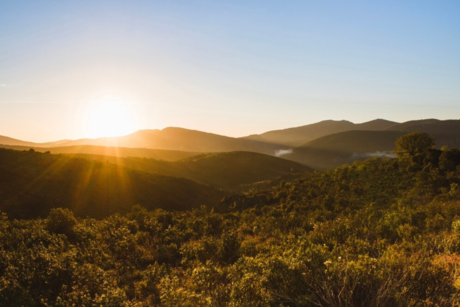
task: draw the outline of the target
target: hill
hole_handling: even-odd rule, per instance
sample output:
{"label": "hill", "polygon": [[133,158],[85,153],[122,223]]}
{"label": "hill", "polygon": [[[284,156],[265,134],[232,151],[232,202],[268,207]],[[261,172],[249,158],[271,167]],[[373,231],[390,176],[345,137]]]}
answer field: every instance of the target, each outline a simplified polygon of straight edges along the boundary
{"label": "hill", "polygon": [[420,129],[420,126],[430,126],[438,124],[442,122],[441,120],[435,119],[425,119],[421,120],[414,120],[401,123],[395,125],[387,128],[385,129],[388,130],[406,131],[411,132],[415,130],[413,129]]}
{"label": "hill", "polygon": [[228,152],[224,153],[218,153],[204,154],[173,162],[139,158],[120,158],[103,156],[87,155],[78,155],[81,157],[97,160],[103,162],[107,161],[113,163],[125,166],[133,169],[152,172],[169,176],[185,178],[207,185],[217,188],[229,191],[242,191],[251,188],[251,184],[275,178],[282,176],[296,174],[311,171],[309,167],[303,165],[295,162],[262,154],[250,152]]}
{"label": "hill", "polygon": [[360,153],[358,154],[393,151],[395,142],[397,138],[405,134],[405,132],[399,131],[349,131],[328,135],[311,141],[304,145],[296,148],[302,148],[306,147],[325,150],[348,153]]}
{"label": "hill", "polygon": [[435,119],[429,119],[423,120],[410,121],[388,128],[387,130],[397,131],[414,132],[414,131],[425,132],[435,137],[437,147],[448,146],[453,148],[460,147],[460,120],[445,120],[443,121]]}
{"label": "hill", "polygon": [[19,146],[37,147],[58,146],[64,143],[68,142],[68,140],[64,140],[53,142],[39,143],[24,141],[9,137],[0,135],[0,145]]}
{"label": "hill", "polygon": [[301,177],[274,185],[268,189],[226,196],[215,210],[196,209],[179,212],[149,211],[137,206],[124,215],[113,215],[100,220],[81,218],[75,219],[71,210],[53,209],[45,219],[13,220],[0,213],[0,266],[3,280],[0,301],[2,306],[29,306],[46,305],[73,306],[178,306],[456,306],[460,304],[458,265],[460,258],[460,185],[459,159],[449,168],[441,167],[445,150],[437,161],[411,161],[407,159],[369,159],[329,171],[307,173]]}
{"label": "hill", "polygon": [[286,146],[275,145],[264,142],[235,138],[210,133],[180,128],[171,127],[161,130],[141,130],[126,136],[106,138],[90,139],[84,139],[69,141],[60,146],[88,145],[126,147],[174,150],[198,152],[217,152],[240,151],[249,151],[263,153],[273,155],[276,150],[287,148]]}
{"label": "hill", "polygon": [[299,127],[271,131],[258,135],[253,135],[243,138],[245,139],[269,142],[291,146],[300,146],[312,140],[331,134],[353,130],[381,130],[389,128],[397,124],[396,122],[389,121],[381,119],[378,119],[360,124],[355,124],[351,122],[343,120],[341,121],[327,120],[312,124]]}
{"label": "hill", "polygon": [[372,157],[393,157],[394,144],[397,138],[406,133],[399,131],[347,131],[322,137],[307,143],[305,145],[294,148],[291,153],[284,155],[283,158],[298,162],[319,170],[330,169],[346,164],[350,164],[358,160],[363,160]]}
{"label": "hill", "polygon": [[4,148],[16,150],[27,150],[31,148],[39,152],[46,152],[48,151],[52,154],[83,154],[98,155],[118,157],[118,158],[125,157],[135,157],[150,158],[159,160],[174,161],[180,160],[192,156],[198,155],[200,153],[194,152],[178,151],[141,148],[135,148],[102,146],[84,145],[73,146],[53,147],[41,147],[19,146],[14,146],[0,145],[0,148]]}
{"label": "hill", "polygon": [[190,180],[137,171],[117,165],[57,155],[46,154],[28,151],[24,152],[0,149],[0,209],[13,218],[28,218],[42,216],[46,216],[51,208],[58,207],[70,208],[79,216],[101,217],[118,212],[122,213],[130,211],[132,206],[138,204],[150,209],[159,208],[170,210],[181,210],[195,208],[204,205],[210,206],[216,204],[223,195],[220,191],[201,185]]}
{"label": "hill", "polygon": [[395,126],[383,131],[348,131],[329,135],[316,139],[294,149],[289,153],[281,157],[298,162],[316,169],[331,169],[344,164],[348,164],[371,157],[391,157],[394,149],[394,144],[397,138],[407,133],[415,131],[426,132],[434,137],[437,149],[446,146],[453,148],[460,147],[460,121],[454,121],[424,120],[408,122]]}

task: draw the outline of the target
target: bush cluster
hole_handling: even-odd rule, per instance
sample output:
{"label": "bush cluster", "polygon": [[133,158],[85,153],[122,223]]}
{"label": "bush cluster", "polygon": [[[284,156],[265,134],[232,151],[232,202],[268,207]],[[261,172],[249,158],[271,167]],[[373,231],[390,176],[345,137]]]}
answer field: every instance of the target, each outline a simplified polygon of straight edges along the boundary
{"label": "bush cluster", "polygon": [[322,173],[311,173],[291,182],[283,182],[265,191],[253,191],[228,198],[213,211],[205,207],[181,212],[170,212],[159,209],[151,212],[137,205],[127,215],[116,214],[100,220],[75,218],[70,210],[54,209],[45,219],[11,220],[3,214],[0,219],[0,306],[354,306],[454,306],[460,304],[460,198],[458,186],[460,177],[454,166],[440,167],[430,163],[414,168],[408,167],[403,160],[374,158]]}

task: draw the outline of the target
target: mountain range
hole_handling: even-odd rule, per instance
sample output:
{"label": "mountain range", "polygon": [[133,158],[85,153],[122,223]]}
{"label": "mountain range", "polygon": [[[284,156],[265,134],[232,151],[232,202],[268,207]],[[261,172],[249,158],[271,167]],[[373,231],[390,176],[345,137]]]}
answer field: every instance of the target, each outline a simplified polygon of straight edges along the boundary
{"label": "mountain range", "polygon": [[381,119],[378,119],[360,124],[355,124],[347,120],[338,121],[328,120],[308,125],[280,130],[276,130],[257,135],[251,135],[243,138],[246,139],[287,145],[290,146],[295,147],[303,145],[308,142],[321,137],[331,134],[354,130],[366,130],[368,131],[383,130],[390,128],[398,124],[398,123]]}
{"label": "mountain range", "polygon": [[382,119],[378,119],[367,122],[356,124],[346,120],[338,121],[328,120],[304,126],[279,130],[275,130],[260,134],[237,138],[224,136],[200,131],[171,127],[160,130],[141,130],[125,136],[90,139],[66,140],[44,143],[36,143],[0,136],[0,143],[3,147],[12,146],[27,146],[42,151],[46,150],[55,153],[73,153],[98,154],[125,157],[140,157],[162,159],[172,161],[189,157],[202,153],[240,151],[260,153],[279,157],[298,162],[316,169],[329,169],[345,163],[349,163],[372,156],[390,156],[394,148],[394,143],[399,136],[414,131],[427,132],[435,138],[436,146],[460,147],[460,120],[439,120],[435,119],[417,120],[399,123]]}

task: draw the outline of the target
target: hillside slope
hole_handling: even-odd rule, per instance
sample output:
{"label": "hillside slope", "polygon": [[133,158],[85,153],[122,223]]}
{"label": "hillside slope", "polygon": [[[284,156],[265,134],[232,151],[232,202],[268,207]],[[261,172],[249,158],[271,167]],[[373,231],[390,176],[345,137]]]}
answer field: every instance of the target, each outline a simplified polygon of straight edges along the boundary
{"label": "hillside slope", "polygon": [[325,169],[331,169],[344,164],[350,164],[355,161],[377,156],[382,157],[389,157],[393,156],[392,152],[394,148],[394,144],[397,138],[405,134],[405,132],[397,131],[347,131],[322,137],[295,148],[291,153],[283,156],[283,158],[298,162],[316,169],[324,170]]}
{"label": "hillside slope", "polygon": [[4,149],[0,149],[0,209],[13,218],[28,218],[47,215],[50,209],[54,207],[66,207],[71,209],[79,216],[101,217],[118,212],[122,213],[130,211],[132,206],[138,204],[150,209],[161,208],[172,210],[181,210],[195,208],[204,205],[211,206],[218,202],[223,195],[221,192],[186,179],[176,178],[144,172],[137,171],[117,165],[82,159],[32,152],[22,152]]}
{"label": "hillside slope", "polygon": [[389,128],[397,124],[397,123],[381,119],[378,119],[360,124],[355,124],[351,122],[343,120],[341,121],[327,120],[312,124],[299,127],[271,131],[258,135],[253,135],[243,138],[245,139],[256,140],[292,146],[300,146],[312,140],[328,135],[341,132],[353,130],[381,130]]}
{"label": "hillside slope", "polygon": [[395,127],[390,130],[380,131],[350,131],[333,134],[316,139],[293,149],[291,153],[282,156],[283,158],[298,162],[316,169],[331,169],[344,164],[349,164],[355,161],[365,159],[371,157],[391,157],[395,146],[394,144],[397,138],[412,131],[419,131],[426,132],[433,136],[435,140],[436,147],[447,146],[453,148],[460,147],[460,130],[456,129],[458,122],[454,121],[440,121],[434,122],[430,121],[423,124],[417,124],[413,125],[405,124],[399,128]]}
{"label": "hillside slope", "polygon": [[0,148],[4,148],[16,150],[27,150],[31,148],[39,152],[46,152],[48,151],[52,154],[83,154],[98,155],[118,157],[136,157],[157,159],[158,160],[175,161],[194,156],[200,153],[193,152],[153,149],[139,148],[115,147],[104,146],[82,145],[73,146],[53,147],[41,147],[19,146],[0,145]]}
{"label": "hillside slope", "polygon": [[306,147],[348,153],[369,153],[391,151],[394,149],[395,145],[394,145],[397,138],[405,134],[405,132],[399,131],[349,131],[328,135],[311,141],[306,144],[295,149]]}
{"label": "hillside slope", "polygon": [[448,146],[453,148],[460,147],[460,120],[445,120],[443,121],[435,119],[429,119],[423,120],[410,121],[388,128],[387,130],[397,131],[414,132],[414,131],[425,132],[435,137],[437,147]]}
{"label": "hillside slope", "polygon": [[69,141],[70,140],[62,140],[54,142],[38,143],[25,141],[5,136],[0,136],[0,145],[19,146],[37,147],[58,146],[65,143]]}
{"label": "hillside slope", "polygon": [[224,153],[218,153],[204,154],[173,162],[150,159],[134,158],[121,158],[103,156],[87,155],[78,155],[81,157],[114,163],[138,170],[154,172],[159,174],[190,179],[203,184],[229,191],[241,191],[249,188],[247,185],[262,181],[276,178],[282,176],[301,173],[311,171],[311,168],[295,162],[262,154],[250,152],[228,152]]}
{"label": "hillside slope", "polygon": [[162,130],[141,130],[129,135],[119,137],[92,139],[83,139],[65,142],[62,146],[85,145],[111,146],[122,147],[148,148],[155,149],[174,150],[198,152],[216,152],[239,151],[248,151],[257,152],[274,155],[275,151],[280,149],[287,148],[286,146],[275,145],[264,142],[234,138],[210,133],[180,128],[170,127]]}

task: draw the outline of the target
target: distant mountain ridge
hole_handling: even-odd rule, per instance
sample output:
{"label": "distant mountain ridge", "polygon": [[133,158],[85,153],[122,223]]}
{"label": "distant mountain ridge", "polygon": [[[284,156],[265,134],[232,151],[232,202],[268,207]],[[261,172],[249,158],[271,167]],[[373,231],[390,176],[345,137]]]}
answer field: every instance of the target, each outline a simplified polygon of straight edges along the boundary
{"label": "distant mountain ridge", "polygon": [[255,140],[291,146],[300,146],[310,141],[330,134],[354,130],[366,130],[370,131],[377,130],[382,130],[390,128],[398,124],[398,123],[382,119],[377,119],[368,122],[357,124],[344,120],[340,121],[328,120],[308,125],[280,130],[269,131],[259,135],[252,135],[242,138],[244,139]]}
{"label": "distant mountain ridge", "polygon": [[53,142],[39,143],[25,141],[5,136],[0,136],[0,145],[19,146],[41,147],[48,147],[59,146],[70,141],[71,140],[62,140]]}
{"label": "distant mountain ridge", "polygon": [[417,131],[429,133],[434,138],[436,147],[439,148],[446,146],[453,148],[460,148],[460,120],[454,120],[442,121],[436,120],[421,120],[408,122],[394,126],[382,131],[362,131],[356,130],[348,131],[327,135],[304,144],[295,148],[289,153],[282,157],[318,169],[331,169],[344,164],[349,164],[357,160],[362,160],[371,157],[391,157],[394,149],[397,138],[410,132]]}
{"label": "distant mountain ridge", "polygon": [[115,137],[108,137],[93,139],[86,139],[72,140],[52,143],[38,143],[26,142],[18,140],[12,141],[5,137],[0,139],[0,144],[9,145],[16,145],[38,147],[73,146],[87,145],[100,146],[126,147],[184,151],[201,152],[249,151],[273,155],[277,150],[290,148],[288,146],[257,141],[235,138],[194,130],[172,127],[161,130],[141,130],[125,136]]}
{"label": "distant mountain ridge", "polygon": [[[123,147],[178,151],[200,153],[227,152],[236,151],[255,152],[279,157],[301,163],[313,168],[331,168],[344,163],[350,163],[357,159],[361,159],[367,156],[378,155],[380,151],[391,152],[394,148],[394,142],[398,136],[415,131],[427,132],[434,137],[437,147],[447,146],[452,147],[460,147],[460,120],[442,120],[432,119],[416,120],[399,123],[382,119],[378,119],[357,124],[344,120],[339,121],[328,120],[308,125],[280,130],[269,131],[261,134],[238,138],[230,137],[194,130],[172,127],[161,130],[141,130],[125,136],[93,139],[65,140],[57,142],[43,143],[35,143],[22,141],[6,137],[0,137],[0,144],[40,147],[85,146],[109,146],[115,148]],[[92,152],[74,150],[74,153],[100,154]],[[145,151],[142,155],[138,150],[139,157],[149,157]],[[103,154],[111,155],[102,150]]]}

